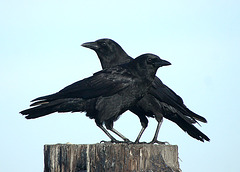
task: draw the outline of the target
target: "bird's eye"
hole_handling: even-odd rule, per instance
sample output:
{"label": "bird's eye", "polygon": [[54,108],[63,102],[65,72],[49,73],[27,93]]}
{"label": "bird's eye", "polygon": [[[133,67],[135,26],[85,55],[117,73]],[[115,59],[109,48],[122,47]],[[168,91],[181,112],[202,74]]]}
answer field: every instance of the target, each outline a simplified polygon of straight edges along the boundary
{"label": "bird's eye", "polygon": [[147,61],[148,63],[152,63],[152,58],[148,58]]}
{"label": "bird's eye", "polygon": [[104,42],[102,42],[101,45],[102,46],[104,47],[108,45]]}

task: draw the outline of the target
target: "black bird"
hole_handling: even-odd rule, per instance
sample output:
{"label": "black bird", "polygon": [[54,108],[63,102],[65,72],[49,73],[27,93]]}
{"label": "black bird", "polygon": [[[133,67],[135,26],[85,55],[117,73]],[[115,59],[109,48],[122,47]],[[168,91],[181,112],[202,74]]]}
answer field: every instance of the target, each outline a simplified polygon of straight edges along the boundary
{"label": "black bird", "polygon": [[128,142],[129,140],[113,128],[113,122],[117,120],[120,116],[123,113],[132,106],[145,95],[151,86],[157,69],[162,66],[170,65],[169,62],[161,59],[157,56],[152,54],[145,54],[140,56],[128,63],[105,69],[96,73],[92,76],[74,83],[64,88],[58,92],[50,95],[40,97],[32,100],[34,107],[20,112],[21,114],[26,115],[26,119],[32,119],[44,116],[54,112],[69,112],[76,111],[87,112],[86,116],[92,119],[95,119],[96,125],[104,131],[106,135],[110,138],[112,142],[118,142],[103,126],[105,123],[106,128],[121,137],[124,141]]}
{"label": "black bird", "polygon": [[[153,84],[149,93],[143,98],[133,107],[129,110],[134,113],[139,117],[142,127],[142,128],[135,142],[139,142],[141,136],[148,124],[148,120],[146,116],[150,117],[154,117],[158,122],[157,128],[153,140],[149,143],[161,143],[157,139],[160,127],[162,123],[163,117],[167,118],[177,124],[180,128],[186,132],[191,136],[196,139],[204,142],[204,140],[209,141],[211,140],[203,133],[196,128],[193,124],[199,121],[206,123],[207,121],[205,118],[195,113],[190,110],[185,106],[181,97],[168,87],[157,77],[155,77]],[[102,68],[104,69],[118,65],[123,63],[130,62],[132,59],[122,48],[119,44],[114,41],[110,39],[101,39],[94,42],[89,42],[82,44],[83,47],[90,48],[96,52],[101,63]]]}

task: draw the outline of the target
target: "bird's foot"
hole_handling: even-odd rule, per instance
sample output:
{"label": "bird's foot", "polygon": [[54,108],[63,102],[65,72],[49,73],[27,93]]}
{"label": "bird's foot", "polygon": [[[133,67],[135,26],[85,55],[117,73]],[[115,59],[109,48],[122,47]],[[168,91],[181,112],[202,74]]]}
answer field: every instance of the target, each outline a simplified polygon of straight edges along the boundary
{"label": "bird's foot", "polygon": [[110,140],[112,141],[105,141],[103,140],[99,143],[118,143],[116,144],[121,143],[128,143],[126,144],[134,143],[132,142],[128,139],[123,140],[125,141],[121,141],[114,139]]}
{"label": "bird's foot", "polygon": [[140,142],[139,139],[140,141],[139,137],[135,140],[136,141],[132,143],[137,144],[147,144],[147,142]]}
{"label": "bird's foot", "polygon": [[111,141],[107,141],[104,140],[100,141],[100,143],[114,143]]}
{"label": "bird's foot", "polygon": [[140,142],[140,137],[136,137],[138,138],[135,140],[136,141],[132,143],[136,144],[147,144],[147,142]]}
{"label": "bird's foot", "polygon": [[163,142],[153,139],[152,141],[147,144],[152,144],[156,143],[157,144],[170,145],[169,142]]}
{"label": "bird's foot", "polygon": [[136,142],[136,141],[132,143],[137,144],[147,144],[147,142],[138,142],[140,141]]}
{"label": "bird's foot", "polygon": [[133,143],[135,142],[133,142],[128,139],[123,139],[125,140],[121,142],[124,143],[130,144]]}

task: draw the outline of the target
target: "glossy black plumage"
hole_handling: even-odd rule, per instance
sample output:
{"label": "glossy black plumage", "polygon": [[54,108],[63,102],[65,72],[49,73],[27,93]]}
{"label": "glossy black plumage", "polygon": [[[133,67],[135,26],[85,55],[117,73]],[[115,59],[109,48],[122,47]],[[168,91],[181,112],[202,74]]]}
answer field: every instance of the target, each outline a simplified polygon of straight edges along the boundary
{"label": "glossy black plumage", "polygon": [[[209,141],[210,139],[203,133],[196,128],[193,124],[199,121],[206,123],[207,121],[205,118],[195,113],[190,110],[185,106],[181,97],[179,96],[172,90],[164,84],[162,82],[158,77],[155,77],[154,81],[149,93],[134,106],[130,110],[138,116],[140,120],[143,127],[138,136],[135,142],[138,142],[143,132],[148,124],[148,120],[145,116],[151,117],[155,117],[158,122],[158,126],[154,137],[152,142],[158,142],[157,137],[162,120],[163,116],[164,117],[172,121],[178,125],[182,130],[186,131],[189,135],[198,140],[202,141],[206,140]],[[81,45],[91,49],[96,52],[101,63],[103,69],[131,61],[132,59],[122,48],[121,46],[114,41],[110,39],[101,39],[94,42],[88,42]]]}
{"label": "glossy black plumage", "polygon": [[113,122],[117,120],[119,116],[132,106],[145,95],[151,86],[156,72],[159,67],[167,65],[170,65],[170,63],[161,59],[157,56],[152,54],[145,54],[138,57],[131,62],[110,68],[105,69],[96,73],[92,76],[76,82],[64,88],[58,92],[50,95],[40,97],[33,100],[32,108],[19,112],[27,117],[27,119],[31,119],[40,117],[56,112],[87,112],[87,116],[95,120],[96,124],[108,135],[112,142],[116,142],[116,139],[103,127],[103,123],[109,129],[121,137],[126,141],[128,141],[128,139],[115,130],[113,128]]}

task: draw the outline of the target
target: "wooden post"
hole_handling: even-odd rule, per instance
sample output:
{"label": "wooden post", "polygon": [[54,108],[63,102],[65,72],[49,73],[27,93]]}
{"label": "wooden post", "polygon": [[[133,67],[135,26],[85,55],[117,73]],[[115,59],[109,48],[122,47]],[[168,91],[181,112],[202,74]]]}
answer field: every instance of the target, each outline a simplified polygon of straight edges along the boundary
{"label": "wooden post", "polygon": [[152,172],[170,172],[174,171],[178,172],[182,170],[179,169],[178,156],[178,147],[175,145],[163,145],[141,144],[117,144],[105,143],[101,144],[100,143],[96,144],[83,144],[79,145],[75,144],[67,144],[45,145],[44,148],[44,172],[147,172],[145,171]]}

